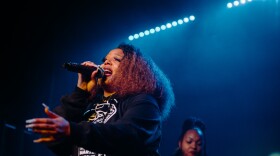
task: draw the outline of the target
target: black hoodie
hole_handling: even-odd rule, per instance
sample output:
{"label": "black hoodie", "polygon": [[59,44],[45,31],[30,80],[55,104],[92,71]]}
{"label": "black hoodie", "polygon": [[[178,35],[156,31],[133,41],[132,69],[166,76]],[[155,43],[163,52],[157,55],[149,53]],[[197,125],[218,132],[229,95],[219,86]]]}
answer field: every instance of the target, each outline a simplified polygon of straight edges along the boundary
{"label": "black hoodie", "polygon": [[81,155],[92,156],[149,156],[158,156],[160,155],[158,151],[161,139],[161,123],[162,125],[161,113],[157,102],[153,96],[146,94],[140,94],[126,97],[125,99],[114,98],[113,96],[105,102],[98,96],[92,100],[88,100],[90,95],[89,93],[76,87],[74,91],[71,95],[66,95],[61,98],[61,105],[58,105],[54,110],[54,112],[62,116],[70,122],[71,133],[69,137],[63,138],[55,142],[47,145],[57,156],[77,156]]}

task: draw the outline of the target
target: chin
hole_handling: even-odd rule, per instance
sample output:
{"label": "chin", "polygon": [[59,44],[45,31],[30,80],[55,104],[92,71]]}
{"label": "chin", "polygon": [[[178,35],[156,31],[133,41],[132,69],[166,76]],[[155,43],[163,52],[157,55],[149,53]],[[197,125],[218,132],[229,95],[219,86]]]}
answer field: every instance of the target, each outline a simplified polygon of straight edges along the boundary
{"label": "chin", "polygon": [[111,80],[112,81],[110,77],[108,78],[107,76],[102,82],[103,87],[104,86],[107,86],[111,84]]}

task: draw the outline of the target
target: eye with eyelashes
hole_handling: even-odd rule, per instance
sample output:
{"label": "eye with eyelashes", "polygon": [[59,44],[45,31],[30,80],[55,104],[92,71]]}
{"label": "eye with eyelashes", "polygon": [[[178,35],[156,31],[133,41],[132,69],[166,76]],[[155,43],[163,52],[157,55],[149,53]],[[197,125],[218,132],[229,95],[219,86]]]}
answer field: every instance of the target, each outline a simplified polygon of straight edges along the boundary
{"label": "eye with eyelashes", "polygon": [[121,62],[121,59],[117,58],[114,58],[116,61]]}
{"label": "eye with eyelashes", "polygon": [[[121,62],[122,59],[115,57],[114,56],[114,61]],[[107,60],[104,56],[104,58],[102,60],[103,63]]]}
{"label": "eye with eyelashes", "polygon": [[202,142],[200,141],[195,142],[194,140],[187,140],[186,143],[188,144],[192,144],[194,142],[196,145],[201,146],[202,146]]}

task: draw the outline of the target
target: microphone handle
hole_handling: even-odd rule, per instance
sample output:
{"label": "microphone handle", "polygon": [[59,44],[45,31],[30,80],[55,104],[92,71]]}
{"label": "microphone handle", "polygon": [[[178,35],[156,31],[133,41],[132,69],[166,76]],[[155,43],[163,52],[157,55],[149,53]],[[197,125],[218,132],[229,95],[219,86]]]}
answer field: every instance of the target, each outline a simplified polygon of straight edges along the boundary
{"label": "microphone handle", "polygon": [[90,76],[92,72],[96,70],[97,68],[98,70],[98,72],[96,76],[98,78],[102,78],[104,75],[104,71],[98,64],[98,67],[89,66],[85,66],[78,63],[68,62],[63,64],[63,68],[67,69],[67,70],[72,72],[81,73],[86,76]]}

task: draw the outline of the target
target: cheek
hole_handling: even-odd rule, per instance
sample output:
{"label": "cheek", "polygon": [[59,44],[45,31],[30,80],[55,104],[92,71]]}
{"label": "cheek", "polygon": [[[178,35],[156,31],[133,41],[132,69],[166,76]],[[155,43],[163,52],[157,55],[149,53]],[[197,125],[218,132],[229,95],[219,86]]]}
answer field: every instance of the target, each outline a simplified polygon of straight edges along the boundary
{"label": "cheek", "polygon": [[126,69],[121,68],[119,64],[115,64],[117,65],[112,66],[112,68],[114,72],[113,74],[118,73],[120,72],[118,71],[124,70]]}
{"label": "cheek", "polygon": [[[189,144],[185,143],[182,143],[181,146],[182,151],[188,151],[186,150],[189,148]],[[186,152],[184,152],[184,153],[185,153]]]}
{"label": "cheek", "polygon": [[113,68],[118,68],[120,66],[120,62],[116,62],[113,66],[115,67]]}
{"label": "cheek", "polygon": [[119,67],[119,65],[115,65],[111,67],[114,69],[112,70],[117,71]]}

